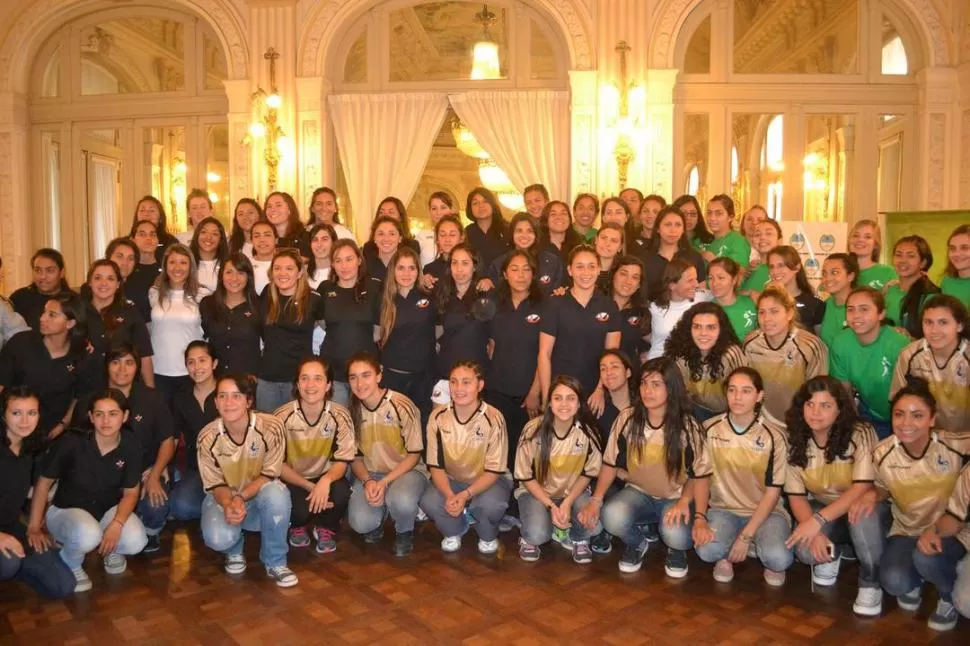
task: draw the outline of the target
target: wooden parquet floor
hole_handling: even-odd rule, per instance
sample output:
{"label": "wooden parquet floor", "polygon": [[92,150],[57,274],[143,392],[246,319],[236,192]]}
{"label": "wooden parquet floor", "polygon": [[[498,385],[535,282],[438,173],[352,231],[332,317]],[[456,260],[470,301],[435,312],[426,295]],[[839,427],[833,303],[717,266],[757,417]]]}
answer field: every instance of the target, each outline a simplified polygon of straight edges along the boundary
{"label": "wooden parquet floor", "polygon": [[855,593],[856,565],[845,564],[837,587],[812,593],[807,567],[796,564],[782,590],[767,587],[754,560],[738,567],[732,585],[715,584],[709,567],[691,557],[689,577],[678,582],[664,577],[661,550],[653,549],[640,573],[622,576],[617,569],[618,551],[597,558],[591,566],[576,566],[561,548],[548,546],[538,563],[527,564],[517,558],[516,533],[502,535],[503,547],[495,558],[478,556],[472,534],[457,555],[442,555],[435,527],[427,523],[419,526],[415,554],[399,561],[391,555],[392,531],[388,531],[382,546],[368,546],[347,531],[340,535],[337,553],[321,557],[308,550],[291,550],[290,564],[301,580],[297,587],[281,591],[267,579],[257,559],[258,537],[247,537],[248,572],[236,581],[222,572],[222,557],[205,548],[197,525],[177,525],[164,533],[161,553],[129,558],[128,572],[119,577],[107,577],[96,559],[86,561],[95,590],[58,602],[45,602],[21,584],[0,584],[0,644],[152,645],[156,644],[253,646],[295,644],[357,645],[440,644],[488,645],[603,644],[629,646],[652,644],[728,645],[783,644],[970,644],[970,621],[963,619],[954,632],[940,635],[926,628],[925,619],[936,599],[930,592],[917,615],[901,611],[887,598],[882,618],[867,620],[856,618],[850,610]]}

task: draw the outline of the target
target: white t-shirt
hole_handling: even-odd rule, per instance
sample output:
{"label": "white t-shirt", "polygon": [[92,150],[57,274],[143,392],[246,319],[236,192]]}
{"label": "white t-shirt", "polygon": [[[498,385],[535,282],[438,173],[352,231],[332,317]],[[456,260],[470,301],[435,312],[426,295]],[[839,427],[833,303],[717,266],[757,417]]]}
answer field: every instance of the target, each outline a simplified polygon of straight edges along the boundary
{"label": "white t-shirt", "polygon": [[200,260],[198,263],[198,270],[197,275],[200,288],[209,294],[214,293],[218,285],[219,273],[216,260]]}
{"label": "white t-shirt", "polygon": [[272,260],[259,261],[254,259],[252,263],[254,271],[254,287],[257,295],[261,294],[266,285],[269,283],[269,271]]}
{"label": "white t-shirt", "polygon": [[244,242],[240,252],[251,260],[253,260],[253,247],[251,242]]}
{"label": "white t-shirt", "polygon": [[695,304],[709,300],[709,293],[704,290],[698,290],[693,301],[686,301],[671,302],[668,308],[662,308],[652,301],[649,307],[651,318],[651,334],[650,339],[651,345],[647,357],[649,359],[658,358],[664,354],[665,344],[673,329],[688,309]]}
{"label": "white t-shirt", "polygon": [[312,277],[307,280],[311,288],[315,290],[318,288],[319,284],[328,279],[330,274],[330,266],[325,268],[320,268],[316,269]]}
{"label": "white t-shirt", "polygon": [[182,232],[175,235],[178,242],[186,246],[186,247],[190,246],[194,233],[194,229],[189,229],[188,231]]}
{"label": "white t-shirt", "polygon": [[344,225],[334,223],[333,227],[337,235],[338,239],[349,239],[354,240],[355,238],[354,234]]}
{"label": "white t-shirt", "polygon": [[414,237],[420,245],[420,258],[421,266],[423,267],[434,261],[437,256],[437,250],[434,238],[434,234],[433,230],[422,230],[415,233]]}
{"label": "white t-shirt", "polygon": [[149,300],[152,320],[150,327],[153,352],[153,364],[155,374],[166,376],[187,376],[183,352],[191,341],[204,339],[198,303],[191,299],[185,298],[184,290],[170,290],[168,297],[168,303],[160,304],[157,288],[153,287],[149,291]]}

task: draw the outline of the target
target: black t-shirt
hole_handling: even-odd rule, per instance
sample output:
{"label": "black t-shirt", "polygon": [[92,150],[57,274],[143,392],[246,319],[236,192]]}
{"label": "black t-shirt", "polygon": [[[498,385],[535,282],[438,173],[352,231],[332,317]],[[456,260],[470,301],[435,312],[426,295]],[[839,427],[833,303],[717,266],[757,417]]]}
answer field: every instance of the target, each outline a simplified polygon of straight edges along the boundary
{"label": "black t-shirt", "polygon": [[66,433],[54,443],[42,472],[44,477],[58,481],[58,486],[52,503],[60,509],[79,508],[84,510],[100,520],[109,509],[119,503],[123,495],[123,490],[135,487],[140,483],[140,449],[138,440],[132,432],[123,428],[120,434],[120,442],[116,448],[102,456],[98,447],[95,433],[73,430]]}
{"label": "black t-shirt", "polygon": [[[642,292],[648,300],[654,299],[662,287],[662,281],[663,273],[669,261],[658,253],[643,248],[643,253],[638,249],[637,257],[641,259],[644,265],[643,284]],[[705,282],[707,278],[706,263],[699,253],[692,249],[688,250],[681,249],[675,254],[675,258],[680,258],[693,265],[696,269],[698,282]]]}
{"label": "black t-shirt", "polygon": [[465,241],[472,246],[479,258],[479,267],[483,269],[490,267],[494,260],[506,252],[509,246],[507,224],[494,218],[487,233],[482,231],[477,222],[473,222],[465,227]]}
{"label": "black t-shirt", "polygon": [[424,373],[430,369],[435,350],[435,329],[437,313],[431,296],[418,289],[411,289],[406,298],[399,294],[395,295],[396,315],[394,325],[382,350],[382,363],[384,368],[410,373]]}
{"label": "black t-shirt", "polygon": [[151,307],[148,296],[149,290],[153,286],[161,271],[161,266],[158,262],[151,264],[137,264],[132,273],[125,281],[123,289],[126,297],[133,302],[144,322],[147,323],[151,321]]}
{"label": "black t-shirt", "polygon": [[333,371],[335,380],[347,382],[346,361],[354,354],[360,352],[379,353],[374,338],[374,327],[380,323],[381,284],[376,280],[369,277],[358,298],[355,288],[342,288],[334,281],[326,280],[317,287],[323,302],[323,319],[326,323],[326,334],[320,350],[320,356],[327,361]]}
{"label": "black t-shirt", "polygon": [[450,274],[450,260],[447,259],[440,255],[431,262],[424,266],[422,273],[431,275],[438,280],[440,280]]}
{"label": "black t-shirt", "polygon": [[605,447],[607,443],[612,427],[620,412],[613,402],[608,394],[605,399],[604,411],[597,421],[598,430],[600,431],[601,446]]}
{"label": "black t-shirt", "polygon": [[541,303],[524,300],[515,309],[511,302],[499,305],[495,316],[489,323],[489,337],[494,343],[494,349],[485,379],[489,390],[513,397],[523,397],[527,395],[532,385],[537,366],[538,350],[542,308]]}
{"label": "black t-shirt", "polygon": [[435,364],[435,371],[438,379],[448,379],[451,370],[458,361],[473,360],[479,363],[483,370],[487,370],[489,363],[487,354],[489,309],[494,312],[495,302],[494,290],[482,293],[476,292],[475,300],[470,307],[455,295],[450,299],[444,311],[439,314],[438,324],[442,326],[443,333],[439,340],[439,349]]}
{"label": "black t-shirt", "polygon": [[215,406],[215,391],[209,394],[204,402],[204,406],[200,406],[192,389],[179,390],[173,397],[172,408],[175,436],[181,435],[184,440],[184,451],[188,468],[193,471],[198,471],[197,456],[197,439],[200,432],[207,424],[215,420],[218,416],[218,412]]}
{"label": "black t-shirt", "polygon": [[[88,337],[93,348],[93,361],[103,364],[107,350],[115,343],[131,343],[142,358],[154,355],[149,333],[143,318],[133,303],[125,300],[120,306],[111,305],[102,316],[88,300],[87,305],[87,317]],[[113,329],[108,331],[106,321],[110,322]],[[103,377],[99,384],[99,388],[106,384]]]}
{"label": "black t-shirt", "polygon": [[824,302],[812,294],[807,292],[802,291],[795,299],[798,316],[803,327],[814,333],[814,327],[820,325],[824,316],[825,306]]}
{"label": "black t-shirt", "polygon": [[74,356],[70,354],[56,359],[52,358],[40,334],[31,329],[17,334],[0,349],[0,385],[6,388],[18,385],[28,386],[38,396],[40,403],[40,416],[39,431],[45,435],[59,422],[63,420],[73,400],[97,389],[102,380],[104,364],[97,361],[90,352],[94,350],[89,346],[83,355]]}
{"label": "black t-shirt", "polygon": [[640,354],[649,351],[649,341],[644,340],[643,336],[649,336],[651,328],[651,320],[648,308],[643,306],[628,306],[619,312],[621,324],[621,336],[620,349],[635,366],[640,364]]}
{"label": "black t-shirt", "polygon": [[203,298],[199,306],[203,331],[218,362],[216,371],[219,376],[230,373],[257,374],[260,366],[261,318],[257,303],[252,305],[245,301],[231,309],[223,305],[220,312],[214,296],[210,295]]}
{"label": "black t-shirt", "polygon": [[277,249],[292,248],[298,250],[301,256],[305,258],[311,258],[312,256],[308,233],[305,230],[301,232],[277,238]]}
{"label": "black t-shirt", "polygon": [[595,290],[585,308],[576,300],[570,291],[563,296],[553,297],[546,302],[541,323],[541,331],[556,338],[551,360],[552,378],[563,374],[572,376],[580,381],[584,389],[584,393],[587,397],[599,381],[599,357],[604,349],[607,334],[622,330],[619,313],[613,300]]}
{"label": "black t-shirt", "polygon": [[[141,471],[151,468],[154,464],[163,441],[175,437],[175,429],[172,414],[164,397],[156,390],[136,381],[133,385],[128,399],[129,417],[125,425],[125,432],[132,432],[137,439],[141,449],[139,467]],[[88,414],[92,393],[78,400],[75,410],[74,427],[93,430]]]}
{"label": "black t-shirt", "polygon": [[[565,275],[563,263],[558,254],[548,247],[539,251],[536,261],[537,270],[535,278],[543,298],[548,298],[554,290],[562,286]],[[508,251],[494,260],[489,269],[489,277],[496,287],[504,278],[502,274],[502,266],[512,251]]]}
{"label": "black t-shirt", "polygon": [[[15,455],[10,449],[5,438],[0,438],[0,532],[13,533],[21,524],[19,519],[32,484],[32,472],[34,464],[34,456],[26,452],[22,446],[20,455]],[[18,535],[23,532],[17,531]]]}
{"label": "black t-shirt", "polygon": [[365,270],[368,278],[381,283],[386,279],[388,272],[388,268],[377,255],[365,256]]}
{"label": "black t-shirt", "polygon": [[298,364],[306,357],[313,356],[312,347],[312,337],[316,321],[324,319],[323,298],[315,291],[311,291],[308,296],[301,321],[295,320],[295,308],[289,306],[293,296],[280,296],[279,314],[275,323],[269,323],[267,319],[270,291],[267,287],[260,296],[260,305],[264,347],[258,377],[264,380],[274,382],[291,382],[295,377]]}
{"label": "black t-shirt", "polygon": [[54,294],[42,294],[33,283],[15,291],[9,298],[15,309],[33,330],[39,330],[39,324],[40,318],[44,311],[47,301],[56,296],[63,295],[78,296],[72,289],[62,289]]}

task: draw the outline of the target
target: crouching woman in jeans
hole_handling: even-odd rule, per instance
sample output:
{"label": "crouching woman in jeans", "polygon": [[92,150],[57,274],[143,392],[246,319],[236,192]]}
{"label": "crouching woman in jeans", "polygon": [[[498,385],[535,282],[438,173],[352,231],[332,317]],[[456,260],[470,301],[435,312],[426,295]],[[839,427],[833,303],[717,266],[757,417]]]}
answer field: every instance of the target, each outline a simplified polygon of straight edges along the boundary
{"label": "crouching woman in jeans", "polygon": [[710,479],[695,481],[695,508],[693,534],[697,556],[705,562],[715,562],[713,578],[720,583],[729,583],[734,577],[733,565],[746,559],[752,547],[764,567],[764,580],[771,586],[783,586],[787,571],[793,561],[793,553],[785,544],[790,534],[790,520],[782,505],[781,494],[786,479],[788,450],[784,431],[777,422],[762,414],[761,405],[764,398],[764,385],[760,374],[752,368],[740,367],[731,372],[725,382],[729,411],[713,418],[705,424],[706,435],[701,470],[713,472]]}
{"label": "crouching woman in jeans", "polygon": [[226,555],[225,571],[234,576],[246,571],[246,561],[243,554],[244,530],[261,533],[260,558],[268,575],[280,587],[292,587],[298,583],[297,577],[287,566],[287,539],[291,510],[291,499],[286,487],[279,480],[282,469],[285,445],[284,431],[281,422],[274,416],[253,411],[256,390],[254,380],[247,376],[225,375],[216,384],[216,402],[219,418],[207,425],[200,433],[198,439],[198,463],[203,486],[207,493],[202,506],[201,526],[204,540],[207,546]]}
{"label": "crouching woman in jeans", "polygon": [[683,578],[688,573],[686,551],[692,547],[692,498],[696,479],[711,476],[700,459],[703,446],[701,428],[688,409],[689,401],[685,384],[675,360],[671,358],[656,358],[644,363],[639,389],[639,400],[631,407],[621,412],[613,426],[604,454],[603,465],[590,506],[579,515],[583,521],[588,513],[593,519],[599,515],[604,496],[620,470],[626,471],[626,486],[606,501],[602,509],[602,521],[606,530],[624,541],[625,549],[619,564],[620,572],[631,573],[639,570],[649,545],[642,527],[653,523],[660,524],[660,536],[667,549],[664,572],[672,578]]}
{"label": "crouching woman in jeans", "polygon": [[568,532],[574,561],[580,564],[590,563],[593,555],[588,540],[603,530],[598,520],[585,526],[577,516],[590,502],[589,483],[600,471],[602,460],[599,435],[578,381],[570,376],[557,376],[550,386],[546,411],[543,416],[530,421],[523,430],[516,454],[515,479],[521,484],[516,493],[521,521],[520,558],[525,561],[537,561],[540,556],[540,546],[553,538],[554,527]]}
{"label": "crouching woman in jeans", "polygon": [[[115,575],[123,573],[128,565],[125,556],[141,553],[148,541],[144,526],[134,512],[139,496],[141,454],[139,443],[132,432],[123,430],[128,414],[127,400],[121,392],[110,389],[95,394],[90,401],[88,412],[94,432],[71,431],[54,444],[34,490],[28,527],[28,542],[37,550],[52,544],[41,528],[45,522],[51,537],[62,546],[60,556],[76,577],[75,592],[89,591],[93,584],[83,568],[84,555],[95,550],[103,557],[105,573]],[[55,481],[58,485],[51,507],[47,508],[49,492]]]}

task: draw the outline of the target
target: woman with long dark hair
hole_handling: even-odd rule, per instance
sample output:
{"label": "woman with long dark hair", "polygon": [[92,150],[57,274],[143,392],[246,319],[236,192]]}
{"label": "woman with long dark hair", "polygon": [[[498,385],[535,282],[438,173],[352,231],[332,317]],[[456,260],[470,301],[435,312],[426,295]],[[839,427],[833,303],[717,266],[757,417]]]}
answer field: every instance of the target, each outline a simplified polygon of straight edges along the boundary
{"label": "woman with long dark hair", "polygon": [[379,215],[372,223],[369,240],[364,246],[365,269],[368,276],[378,281],[383,282],[387,276],[390,259],[405,242],[405,230],[400,220],[388,215]]}
{"label": "woman with long dark hair", "polygon": [[790,246],[785,245],[774,248],[768,255],[768,267],[771,283],[779,286],[786,290],[795,301],[798,321],[804,328],[813,333],[821,323],[825,307],[823,302],[815,295],[815,291],[809,282],[799,252]]}
{"label": "woman with long dark hair", "polygon": [[682,195],[673,201],[671,206],[681,212],[684,218],[686,234],[691,245],[700,252],[702,244],[708,244],[713,241],[714,236],[707,227],[700,204],[693,195]]}
{"label": "woman with long dark hair", "polygon": [[591,244],[595,239],[597,232],[595,227],[596,219],[599,215],[600,209],[600,203],[598,198],[594,195],[590,193],[581,193],[575,197],[572,210],[574,222],[573,227],[579,237],[582,244]]}
{"label": "woman with long dark hair", "polygon": [[149,293],[158,278],[162,268],[159,252],[162,247],[158,247],[157,228],[149,221],[145,220],[135,224],[131,237],[138,251],[138,260],[130,276],[125,279],[125,294],[132,300],[146,324],[151,322],[151,311],[152,307],[149,298]]}
{"label": "woman with long dark hair", "polygon": [[[639,570],[649,545],[643,526],[658,523],[661,541],[667,546],[665,573],[672,578],[684,578],[688,570],[686,550],[691,549],[693,480],[710,476],[709,467],[702,462],[702,428],[684,405],[688,401],[686,389],[677,366],[668,357],[647,361],[642,367],[637,401],[622,412],[613,425],[603,455],[603,464],[589,508],[580,513],[581,520],[588,513],[587,524],[600,516],[606,531],[622,539],[625,548],[619,564],[620,572],[631,573]],[[604,497],[620,471],[626,471],[625,487],[605,501]]]}
{"label": "woman with long dark hair", "polygon": [[508,256],[517,251],[526,252],[531,256],[537,269],[536,280],[543,296],[547,297],[563,284],[563,266],[558,249],[554,250],[548,246],[543,248],[540,228],[537,222],[527,213],[515,214],[508,225],[511,233],[512,249],[494,260],[488,270],[488,277],[494,286],[498,286],[502,278],[502,269]]}
{"label": "woman with long dark hair", "polygon": [[40,402],[38,396],[23,385],[4,390],[0,398],[0,484],[0,581],[20,580],[45,597],[55,599],[66,597],[74,591],[76,582],[73,574],[53,547],[53,543],[42,529],[35,533],[33,544],[28,539],[27,526],[20,520],[32,486],[32,474],[38,462],[42,448],[41,436],[37,431],[40,418]]}
{"label": "woman with long dark hair", "polygon": [[734,578],[734,564],[745,561],[753,545],[764,568],[764,579],[769,586],[779,587],[784,584],[786,571],[793,561],[793,553],[785,544],[790,534],[790,520],[781,497],[787,474],[787,443],[782,423],[764,417],[761,406],[765,396],[764,383],[759,372],[750,367],[738,367],[725,381],[729,411],[710,420],[705,426],[705,439],[703,447],[703,466],[697,467],[700,473],[712,472],[712,477],[695,481],[694,496],[695,508],[692,534],[698,557],[708,563],[714,562],[714,580],[720,583],[728,583]]}
{"label": "woman with long dark hair", "polygon": [[970,307],[970,224],[965,224],[957,227],[950,235],[947,242],[948,251],[947,256],[948,261],[940,287],[943,294],[951,295],[959,299],[966,307]]}
{"label": "woman with long dark hair", "polygon": [[556,541],[571,550],[574,562],[584,564],[592,563],[592,551],[589,544],[590,537],[599,534],[603,528],[599,522],[590,519],[584,524],[577,515],[590,504],[589,482],[598,475],[602,464],[602,449],[594,420],[587,406],[580,382],[569,376],[559,375],[552,382],[546,397],[548,404],[543,415],[530,421],[523,430],[516,454],[514,475],[520,486],[515,493],[518,503],[521,523],[520,558],[525,561],[537,561],[540,556],[540,547],[554,537],[554,528],[564,535]]}
{"label": "woman with long dark hair", "polygon": [[836,583],[842,552],[851,545],[859,562],[859,588],[853,610],[863,616],[880,615],[882,594],[878,572],[882,540],[888,528],[888,508],[882,504],[874,515],[850,519],[849,511],[858,499],[870,490],[875,476],[871,452],[877,441],[872,428],[857,418],[850,393],[832,376],[819,376],[811,379],[799,389],[786,416],[789,446],[787,475],[784,490],[797,525],[787,542],[800,561],[812,567],[812,580],[816,585],[831,586]]}
{"label": "woman with long dark hair", "polygon": [[489,190],[483,187],[477,187],[468,194],[466,201],[466,216],[472,221],[465,229],[465,240],[475,251],[483,267],[489,267],[500,256],[507,251],[509,233],[508,226],[503,217],[500,205],[494,194]]}
{"label": "woman with long dark hair", "polygon": [[708,283],[713,302],[720,306],[727,316],[739,341],[743,341],[749,333],[757,327],[757,309],[754,302],[749,296],[740,293],[741,280],[743,276],[743,270],[737,263],[729,258],[721,257],[712,261],[708,268]]}
{"label": "woman with long dark hair", "polygon": [[734,202],[727,194],[717,194],[709,200],[706,214],[711,233],[715,237],[708,243],[700,243],[701,254],[705,261],[709,262],[719,257],[728,257],[743,266],[750,260],[751,252],[750,245],[744,236],[733,229],[733,223],[736,216]]}
{"label": "woman with long dark hair", "polygon": [[898,392],[912,378],[920,378],[926,381],[936,402],[937,425],[942,429],[966,436],[970,425],[970,389],[967,384],[970,373],[970,315],[964,305],[953,296],[937,295],[928,300],[921,313],[924,337],[906,346],[900,354],[893,375],[890,396]]}
{"label": "woman with long dark hair", "polygon": [[920,314],[927,299],[940,292],[940,288],[930,280],[926,274],[933,264],[933,254],[928,242],[920,236],[912,235],[899,238],[893,246],[893,263],[898,279],[885,289],[888,318],[916,339],[922,338],[922,322]]}
{"label": "woman with long dark hair", "polygon": [[270,274],[270,268],[277,249],[278,237],[276,228],[267,221],[260,220],[251,228],[252,252],[252,262],[254,273],[254,288],[257,295],[261,297],[271,279]]}
{"label": "woman with long dark hair", "polygon": [[308,210],[309,216],[306,225],[307,230],[319,224],[324,224],[333,228],[336,234],[336,239],[354,239],[353,233],[341,223],[337,196],[335,191],[328,187],[321,187],[314,190]]}
{"label": "woman with long dark hair", "polygon": [[300,219],[299,210],[293,197],[286,192],[274,191],[267,196],[264,205],[264,212],[269,223],[273,225],[277,235],[277,249],[284,249],[291,248],[296,249],[303,258],[309,258],[311,254],[305,227]]}
{"label": "woman with long dark hair", "polygon": [[65,276],[65,261],[60,251],[50,248],[41,248],[34,252],[31,258],[32,283],[15,291],[9,298],[15,309],[32,329],[36,330],[48,300],[53,297],[61,295],[75,295],[75,292],[71,289]]}
{"label": "woman with long dark hair", "polygon": [[444,215],[435,226],[435,242],[438,255],[433,261],[422,266],[421,286],[427,291],[431,291],[439,280],[450,272],[450,253],[459,244],[463,242],[464,233],[459,218],[454,215]]}
{"label": "woman with long dark hair", "polygon": [[204,336],[210,342],[214,357],[218,362],[218,375],[230,373],[258,374],[261,356],[261,321],[258,298],[254,288],[254,276],[252,264],[247,256],[241,253],[233,253],[220,266],[219,284],[213,293],[202,299],[199,308]]}
{"label": "woman with long dark hair", "polygon": [[165,250],[169,246],[179,241],[167,230],[167,216],[163,205],[160,200],[150,195],[145,195],[138,202],[133,216],[129,237],[134,238],[138,224],[145,221],[151,222],[157,232],[156,249],[156,262],[160,262]]}
{"label": "woman with long dark hair", "polygon": [[375,265],[378,261],[383,266],[394,252],[389,250],[389,242],[385,242],[384,249],[379,248],[375,235],[377,226],[388,219],[396,223],[393,229],[388,229],[383,233],[388,234],[396,233],[394,251],[398,245],[408,246],[420,255],[421,250],[419,244],[412,235],[410,225],[409,217],[405,206],[399,198],[389,195],[380,202],[374,216],[368,241],[361,248],[369,275],[383,279],[383,274]]}
{"label": "woman with long dark hair", "polygon": [[692,407],[692,413],[697,420],[702,422],[727,411],[728,407],[725,391],[725,378],[738,367],[747,365],[747,360],[734,333],[726,314],[720,306],[714,303],[699,303],[690,307],[674,328],[666,344],[665,355],[675,361],[681,373]]}
{"label": "woman with long dark hair", "polygon": [[265,218],[262,208],[253,198],[242,198],[237,203],[233,212],[233,216],[228,243],[229,247],[229,253],[242,253],[252,258],[253,250],[251,235],[252,227],[259,221]]}
{"label": "woman with long dark hair", "polygon": [[675,259],[664,267],[660,288],[656,296],[649,305],[651,324],[650,346],[647,358],[656,358],[663,355],[668,337],[685,312],[703,297],[703,293],[698,297],[698,283],[696,269],[684,259]]}
{"label": "woman with long dark hair", "polygon": [[860,417],[874,426],[880,440],[891,435],[888,400],[896,362],[901,352],[909,343],[909,338],[885,322],[885,303],[882,293],[872,288],[864,286],[853,289],[846,301],[846,307],[848,328],[838,333],[830,347],[830,374],[848,387],[856,396]]}
{"label": "woman with long dark hair", "polygon": [[200,289],[200,298],[214,292],[219,282],[220,268],[229,254],[229,249],[225,230],[221,222],[213,217],[208,217],[199,222],[194,229],[192,238],[189,247],[196,261],[197,271],[197,277]]}
{"label": "woman with long dark hair", "polygon": [[[338,241],[338,235],[333,226],[323,223],[318,223],[311,227],[308,234],[310,240],[311,254],[308,264],[307,276],[311,289],[316,290],[322,282],[330,278],[331,268],[331,258],[333,246]],[[319,345],[315,344],[315,350]]]}
{"label": "woman with long dark hair", "polygon": [[651,319],[649,309],[644,297],[642,288],[643,274],[643,264],[636,256],[624,255],[617,260],[611,276],[611,296],[618,309],[621,323],[621,333],[620,350],[638,364],[646,357],[649,347]]}
{"label": "woman with long dark hair", "polygon": [[662,279],[665,269],[669,263],[677,259],[685,261],[694,267],[698,281],[703,282],[707,277],[706,264],[701,256],[690,243],[683,214],[676,207],[668,206],[661,209],[654,223],[654,229],[650,238],[650,244],[636,249],[636,255],[644,262],[644,294],[649,299],[655,298],[662,289]]}
{"label": "woman with long dark hair", "polygon": [[758,257],[745,266],[745,277],[740,290],[753,299],[764,289],[771,279],[768,262],[768,256],[781,243],[783,236],[780,225],[775,220],[767,219],[755,225],[752,246]]}
{"label": "woman with long dark hair", "polygon": [[437,258],[439,251],[436,245],[436,231],[438,222],[445,216],[456,214],[455,201],[449,193],[444,191],[437,191],[432,193],[428,199],[428,212],[431,223],[431,229],[424,229],[414,232],[414,237],[420,248],[420,263],[422,267],[432,262]]}
{"label": "woman with long dark hair", "polygon": [[819,330],[819,337],[830,347],[839,333],[845,328],[846,318],[846,302],[850,294],[857,285],[859,270],[855,256],[847,253],[836,253],[828,256],[822,264],[821,287],[829,295],[825,302],[824,312]]}
{"label": "woman with long dark hair", "polygon": [[[553,254],[560,260],[560,266],[568,257],[569,253],[573,248],[582,243],[582,239],[573,227],[573,218],[568,204],[557,199],[546,203],[543,208],[538,222],[541,236],[544,241],[539,247]],[[540,252],[540,284],[542,284],[541,276],[545,273]],[[515,232],[510,224],[510,231]]]}
{"label": "woman with long dark hair", "polygon": [[639,372],[639,367],[632,363],[628,355],[619,349],[611,348],[603,351],[599,360],[600,379],[606,394],[603,413],[598,416],[598,427],[600,432],[601,444],[605,447],[612,427],[621,412],[634,404],[636,399],[636,388],[634,377]]}
{"label": "woman with long dark hair", "polygon": [[628,241],[628,253],[642,257],[650,246],[655,223],[662,209],[667,206],[667,201],[661,196],[652,194],[643,198],[636,216],[636,222],[633,228],[633,234]]}

